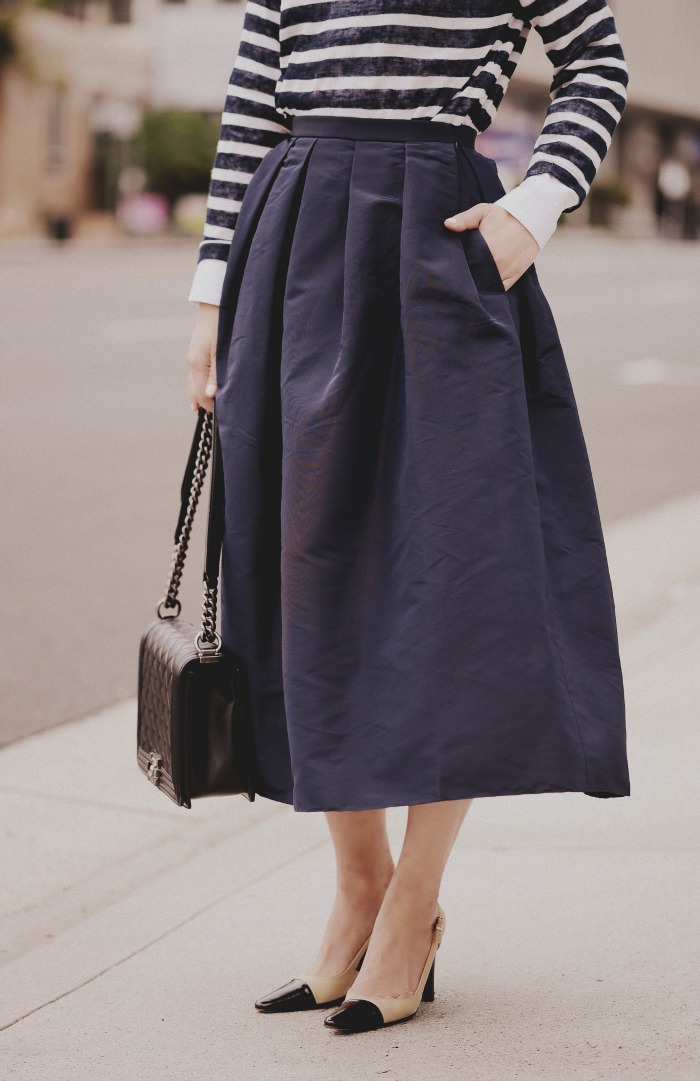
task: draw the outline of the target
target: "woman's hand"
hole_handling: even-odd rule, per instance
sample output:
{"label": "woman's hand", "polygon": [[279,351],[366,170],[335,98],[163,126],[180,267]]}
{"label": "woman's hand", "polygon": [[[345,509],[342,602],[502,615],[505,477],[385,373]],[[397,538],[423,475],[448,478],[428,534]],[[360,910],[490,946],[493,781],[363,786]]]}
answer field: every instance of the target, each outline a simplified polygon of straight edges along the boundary
{"label": "woman's hand", "polygon": [[199,311],[187,353],[187,362],[189,370],[188,381],[188,395],[191,409],[196,411],[201,405],[209,412],[213,412],[213,401],[216,391],[216,354],[219,307],[211,304],[200,302],[198,306]]}
{"label": "woman's hand", "polygon": [[490,203],[478,203],[468,209],[445,220],[445,225],[455,231],[462,231],[466,229],[479,228],[491,252],[502,279],[504,289],[508,290],[534,261],[540,249],[539,245],[527,228],[503,207]]}

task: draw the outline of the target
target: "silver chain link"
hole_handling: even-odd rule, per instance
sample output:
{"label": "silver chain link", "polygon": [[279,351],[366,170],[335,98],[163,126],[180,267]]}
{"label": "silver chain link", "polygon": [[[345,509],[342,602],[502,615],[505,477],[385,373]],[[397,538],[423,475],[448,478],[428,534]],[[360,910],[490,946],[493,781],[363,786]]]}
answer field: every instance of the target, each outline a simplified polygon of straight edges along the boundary
{"label": "silver chain link", "polygon": [[[179,615],[181,608],[178,594],[184,569],[185,559],[192,531],[194,516],[203,487],[213,444],[213,413],[207,412],[204,419],[193,471],[193,477],[184,521],[172,555],[168,583],[165,595],[158,604],[157,611],[159,618],[174,618]],[[220,651],[221,640],[216,631],[217,605],[217,591],[205,583],[202,607],[202,628],[195,640],[199,651],[211,653]]]}

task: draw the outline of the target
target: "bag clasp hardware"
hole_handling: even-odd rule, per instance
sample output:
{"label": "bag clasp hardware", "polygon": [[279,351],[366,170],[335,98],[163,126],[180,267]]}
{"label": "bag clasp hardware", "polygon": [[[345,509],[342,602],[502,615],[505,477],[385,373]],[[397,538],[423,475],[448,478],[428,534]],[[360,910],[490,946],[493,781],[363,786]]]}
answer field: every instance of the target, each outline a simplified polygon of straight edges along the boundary
{"label": "bag clasp hardware", "polygon": [[201,631],[194,637],[194,643],[197,650],[200,663],[213,663],[221,660],[223,655],[221,647],[222,641],[218,632],[213,632],[213,642],[205,643]]}
{"label": "bag clasp hardware", "polygon": [[156,752],[152,751],[149,755],[146,772],[149,779],[157,786],[160,780],[162,771],[162,759]]}

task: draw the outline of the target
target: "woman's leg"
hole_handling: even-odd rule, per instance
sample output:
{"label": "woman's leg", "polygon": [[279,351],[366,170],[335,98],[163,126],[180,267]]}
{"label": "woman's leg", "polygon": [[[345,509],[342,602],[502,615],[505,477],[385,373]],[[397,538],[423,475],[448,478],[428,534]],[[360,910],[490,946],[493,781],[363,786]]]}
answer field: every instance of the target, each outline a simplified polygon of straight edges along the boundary
{"label": "woman's leg", "polygon": [[333,975],[345,970],[370,933],[394,869],[386,827],[386,810],[378,809],[362,811],[325,812],[335,851],[336,861],[336,895],[321,946],[316,957],[308,969],[308,975]]}
{"label": "woman's leg", "polygon": [[429,950],[441,881],[448,858],[472,800],[468,799],[409,806],[406,833],[401,853],[377,917],[371,941],[365,959],[353,986],[353,993],[377,996],[411,996],[416,990]]}

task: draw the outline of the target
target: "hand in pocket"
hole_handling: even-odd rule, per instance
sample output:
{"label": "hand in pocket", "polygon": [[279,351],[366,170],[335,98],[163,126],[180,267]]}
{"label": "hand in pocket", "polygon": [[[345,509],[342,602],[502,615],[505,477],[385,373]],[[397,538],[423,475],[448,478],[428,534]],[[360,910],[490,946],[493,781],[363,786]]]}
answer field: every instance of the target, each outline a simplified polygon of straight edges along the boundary
{"label": "hand in pocket", "polygon": [[491,254],[502,281],[504,289],[508,290],[534,261],[540,249],[539,245],[527,228],[504,208],[491,203],[481,202],[445,220],[444,224],[453,231],[460,232],[466,229],[478,229]]}

